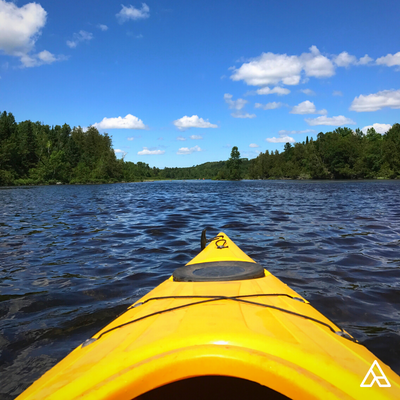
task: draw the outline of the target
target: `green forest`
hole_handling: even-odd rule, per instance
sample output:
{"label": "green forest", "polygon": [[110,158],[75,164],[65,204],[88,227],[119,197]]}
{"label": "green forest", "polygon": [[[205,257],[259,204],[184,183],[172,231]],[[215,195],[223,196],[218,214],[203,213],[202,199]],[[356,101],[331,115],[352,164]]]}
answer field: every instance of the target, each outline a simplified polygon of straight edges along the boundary
{"label": "green forest", "polygon": [[286,143],[283,152],[267,152],[259,154],[257,158],[251,161],[249,172],[249,177],[255,179],[285,178],[300,179],[369,179],[384,178],[389,179],[400,178],[400,124],[394,124],[390,130],[384,135],[378,133],[371,127],[365,135],[359,128],[354,131],[348,128],[338,128],[331,132],[319,133],[316,140],[306,138],[305,142],[294,144]]}
{"label": "green forest", "polygon": [[378,134],[372,127],[365,135],[358,129],[354,132],[348,128],[339,128],[331,132],[319,133],[316,140],[311,139],[294,145],[286,143],[283,152],[269,152],[261,153],[253,160],[241,158],[239,150],[236,146],[232,148],[231,156],[227,161],[210,162],[187,168],[156,168],[142,162],[135,163],[116,158],[112,145],[111,137],[107,133],[101,134],[94,126],[84,130],[80,127],[71,128],[68,124],[51,126],[38,122],[24,121],[17,123],[13,115],[5,111],[0,114],[0,186],[17,185],[97,183],[128,182],[148,180],[175,179],[223,179],[236,180],[245,178],[252,179],[357,179],[386,178],[391,179],[400,177],[400,125],[395,123],[385,135]]}

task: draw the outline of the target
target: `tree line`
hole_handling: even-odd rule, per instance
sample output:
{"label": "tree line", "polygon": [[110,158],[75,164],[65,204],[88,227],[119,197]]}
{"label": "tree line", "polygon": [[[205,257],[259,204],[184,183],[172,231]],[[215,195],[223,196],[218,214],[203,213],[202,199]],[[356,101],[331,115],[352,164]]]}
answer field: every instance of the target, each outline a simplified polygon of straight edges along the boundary
{"label": "tree line", "polygon": [[[93,126],[84,131],[81,127],[71,128],[68,124],[51,126],[38,122],[24,121],[17,123],[13,115],[5,111],[0,114],[0,185],[19,185],[69,183],[90,183],[127,182],[158,179],[226,179],[237,179],[236,163],[233,169],[229,161],[209,162],[196,166],[185,168],[151,168],[148,164],[141,162],[127,162],[122,159],[117,159],[113,150],[111,137],[106,133],[102,134]],[[250,164],[248,160],[244,160],[244,173],[246,173]]]}
{"label": "tree line", "polygon": [[53,127],[38,122],[24,121],[17,124],[13,115],[4,111],[0,116],[0,185],[10,185],[56,183],[86,183],[90,182],[97,183],[122,180],[123,176],[123,165],[116,157],[112,147],[111,139],[107,134],[101,135],[96,128],[92,127],[85,131],[80,127],[72,128],[66,124],[62,126],[57,125]]}
{"label": "tree line", "polygon": [[303,179],[367,179],[384,178],[389,179],[400,178],[400,124],[394,124],[385,135],[377,133],[374,128],[370,128],[365,134],[358,129],[354,131],[348,128],[338,128],[331,132],[319,133],[316,140],[306,138],[305,142],[292,144],[286,143],[282,154],[277,151],[261,153],[251,163],[249,170],[249,177],[253,179],[269,179],[280,178]]}
{"label": "tree line", "polygon": [[400,178],[400,125],[395,123],[385,135],[378,134],[372,127],[365,135],[358,129],[354,132],[348,128],[339,128],[331,132],[319,133],[316,140],[306,138],[306,142],[293,144],[286,143],[283,152],[269,152],[261,153],[253,160],[241,158],[238,148],[234,145],[229,159],[225,161],[209,162],[187,168],[167,167],[160,169],[141,162],[129,162],[116,158],[111,138],[107,133],[101,134],[94,126],[84,130],[80,127],[71,128],[68,124],[51,126],[38,122],[24,121],[17,123],[13,115],[5,111],[0,114],[0,185],[52,184],[59,183],[99,183],[167,179],[223,179],[236,180],[245,178],[258,179],[288,178],[297,179],[317,179]]}

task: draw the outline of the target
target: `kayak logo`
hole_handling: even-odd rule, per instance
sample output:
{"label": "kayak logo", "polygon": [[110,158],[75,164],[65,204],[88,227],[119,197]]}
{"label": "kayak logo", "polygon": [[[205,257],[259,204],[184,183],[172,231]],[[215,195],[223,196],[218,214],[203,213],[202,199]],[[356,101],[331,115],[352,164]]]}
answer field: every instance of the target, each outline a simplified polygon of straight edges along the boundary
{"label": "kayak logo", "polygon": [[[371,387],[373,386],[376,381],[378,385],[380,387],[391,387],[391,385],[388,380],[377,361],[375,360],[368,371],[363,381],[360,386],[361,387]],[[379,370],[379,375],[375,373]],[[374,372],[374,370],[375,366],[376,368]],[[371,382],[369,383],[366,382]]]}

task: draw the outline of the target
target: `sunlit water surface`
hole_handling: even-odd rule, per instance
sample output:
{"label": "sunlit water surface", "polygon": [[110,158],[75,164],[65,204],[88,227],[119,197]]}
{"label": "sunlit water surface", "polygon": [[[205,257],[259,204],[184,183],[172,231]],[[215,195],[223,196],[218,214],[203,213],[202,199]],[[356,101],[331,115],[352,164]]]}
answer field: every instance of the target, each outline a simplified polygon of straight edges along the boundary
{"label": "sunlit water surface", "polygon": [[400,374],[400,181],[353,181],[349,182],[269,181],[216,182],[208,181],[167,181],[106,185],[87,185],[7,188],[0,188],[0,399],[12,399],[77,346],[113,319],[129,305],[170,276],[174,269],[184,265],[200,251],[200,231],[207,227],[209,237],[223,230],[250,256],[310,301],[312,305],[353,335]]}

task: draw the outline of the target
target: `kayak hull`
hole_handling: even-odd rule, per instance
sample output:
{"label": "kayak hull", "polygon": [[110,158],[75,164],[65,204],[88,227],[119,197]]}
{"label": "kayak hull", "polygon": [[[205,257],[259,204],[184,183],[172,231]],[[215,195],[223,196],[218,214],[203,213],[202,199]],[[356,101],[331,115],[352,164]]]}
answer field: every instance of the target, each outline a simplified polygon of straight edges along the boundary
{"label": "kayak hull", "polygon": [[[292,399],[400,399],[400,377],[379,359],[379,364],[391,385],[390,387],[381,387],[377,384],[370,387],[359,387],[377,357],[311,306],[308,301],[264,269],[263,276],[252,279],[221,281],[178,282],[171,277],[134,304],[122,315],[75,350],[23,393],[18,399],[112,399],[129,400],[170,384],[197,377],[232,377],[254,382]],[[219,248],[213,241],[190,263],[192,272],[196,273],[195,265],[232,261],[247,263],[256,263],[242,251],[223,233],[226,247]]]}

